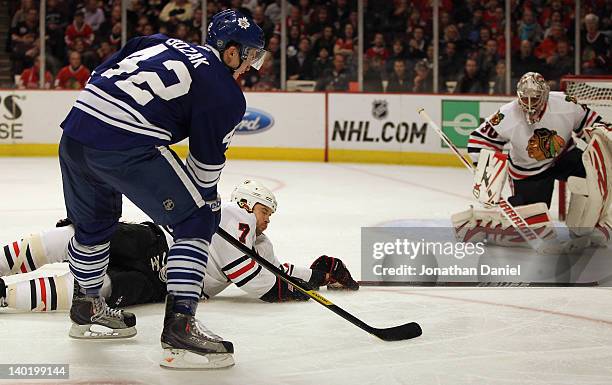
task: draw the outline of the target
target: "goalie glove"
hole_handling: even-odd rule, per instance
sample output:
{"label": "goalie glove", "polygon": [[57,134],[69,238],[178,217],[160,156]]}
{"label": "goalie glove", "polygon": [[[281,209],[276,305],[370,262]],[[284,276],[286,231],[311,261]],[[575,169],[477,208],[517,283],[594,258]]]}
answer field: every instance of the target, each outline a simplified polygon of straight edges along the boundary
{"label": "goalie glove", "polygon": [[311,270],[325,273],[322,282],[317,286],[322,286],[327,285],[328,290],[352,290],[354,291],[359,289],[359,285],[352,277],[349,271],[345,265],[340,259],[323,255],[316,259],[311,266]]}

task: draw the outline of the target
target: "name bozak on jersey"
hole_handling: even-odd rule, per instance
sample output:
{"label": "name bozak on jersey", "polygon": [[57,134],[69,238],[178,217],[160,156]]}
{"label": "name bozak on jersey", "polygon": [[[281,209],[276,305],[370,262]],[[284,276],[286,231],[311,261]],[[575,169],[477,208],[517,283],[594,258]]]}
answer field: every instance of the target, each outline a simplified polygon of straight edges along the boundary
{"label": "name bozak on jersey", "polygon": [[61,125],[66,135],[87,146],[103,150],[121,150],[145,145],[164,146],[189,138],[189,154],[187,158],[187,167],[199,186],[206,189],[215,186],[225,162],[225,152],[230,142],[237,124],[242,120],[246,107],[244,95],[228,69],[221,60],[219,52],[209,46],[199,46],[159,34],[131,39],[121,50],[95,69],[85,88],[81,92],[68,115]]}
{"label": "name bozak on jersey", "polygon": [[468,149],[473,161],[477,161],[480,150],[484,148],[500,151],[509,143],[509,175],[515,179],[521,179],[541,173],[552,166],[556,158],[576,146],[572,138],[572,131],[581,138],[583,129],[590,126],[600,118],[596,112],[591,110],[586,106],[578,104],[574,99],[561,92],[550,92],[548,103],[540,121],[532,125],[527,124],[521,108],[516,100],[502,106],[499,111],[486,119],[470,136],[468,144]]}

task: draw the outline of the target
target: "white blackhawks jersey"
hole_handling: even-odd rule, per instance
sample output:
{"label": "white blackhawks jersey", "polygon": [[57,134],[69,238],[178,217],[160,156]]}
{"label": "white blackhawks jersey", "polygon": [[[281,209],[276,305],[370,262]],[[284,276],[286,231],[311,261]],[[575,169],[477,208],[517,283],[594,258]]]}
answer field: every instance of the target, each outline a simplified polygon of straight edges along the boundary
{"label": "white blackhawks jersey", "polygon": [[[203,286],[203,297],[207,299],[218,294],[232,283],[246,292],[252,297],[259,298],[268,292],[277,282],[276,276],[242,253],[215,233],[212,239],[210,250],[210,254]],[[256,236],[256,218],[254,214],[248,212],[236,203],[223,203],[222,207],[220,227],[250,248],[254,247],[258,254],[276,266],[283,269],[291,275],[308,281],[310,277],[310,269],[297,267],[288,264],[282,265],[275,256],[271,241],[263,234]]]}
{"label": "white blackhawks jersey", "polygon": [[468,152],[475,163],[481,149],[490,149],[501,152],[508,143],[509,153],[509,175],[514,179],[523,179],[540,173],[553,166],[556,158],[575,147],[572,137],[572,131],[580,138],[583,133],[583,128],[591,126],[595,122],[602,118],[596,112],[591,110],[585,105],[578,104],[574,98],[568,96],[561,92],[550,92],[546,108],[540,121],[532,125],[528,125],[525,119],[521,108],[516,100],[502,106],[499,111],[486,119],[470,136],[468,144]]}

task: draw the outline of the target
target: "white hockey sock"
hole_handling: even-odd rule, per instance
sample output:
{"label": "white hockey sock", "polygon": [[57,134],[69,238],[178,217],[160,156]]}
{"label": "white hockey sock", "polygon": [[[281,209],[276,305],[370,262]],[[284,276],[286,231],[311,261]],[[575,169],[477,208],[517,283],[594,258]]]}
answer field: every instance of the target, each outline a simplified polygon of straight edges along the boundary
{"label": "white hockey sock", "polygon": [[19,282],[7,285],[7,301],[8,307],[20,310],[29,311],[65,311],[69,309],[71,305],[73,288],[73,278],[70,273],[66,273],[60,276],[44,277]]}

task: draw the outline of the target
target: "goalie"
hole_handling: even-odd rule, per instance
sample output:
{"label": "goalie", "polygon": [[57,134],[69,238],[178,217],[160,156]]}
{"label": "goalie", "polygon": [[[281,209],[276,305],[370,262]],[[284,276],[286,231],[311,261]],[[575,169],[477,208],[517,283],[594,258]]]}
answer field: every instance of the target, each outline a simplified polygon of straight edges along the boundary
{"label": "goalie", "polygon": [[[162,302],[166,296],[165,271],[167,251],[174,241],[169,233],[153,223],[120,223],[119,228],[111,240],[110,262],[101,293],[111,305],[122,307],[143,303]],[[259,254],[289,274],[306,282],[312,287],[326,286],[330,289],[358,290],[358,286],[341,260],[326,256],[318,257],[310,268],[280,263],[274,254],[272,243],[263,233],[268,226],[270,215],[276,211],[277,201],[273,193],[257,181],[247,180],[234,189],[230,203],[222,205],[221,227],[250,247],[255,247]],[[208,263],[201,298],[207,299],[219,293],[233,283],[251,296],[267,302],[276,302],[292,300],[305,300],[309,298],[277,278],[215,234],[211,246],[211,259]],[[56,228],[26,237],[3,247],[0,253],[0,276],[4,276],[33,271],[45,264],[65,261],[68,244],[75,231],[68,220],[61,220]],[[72,297],[73,279],[69,272],[63,275],[27,280],[6,286],[0,278],[0,305],[28,311],[69,310]]]}
{"label": "goalie", "polygon": [[[503,106],[494,114],[486,119],[469,137],[468,152],[476,166],[474,194],[485,206],[500,196],[507,173],[510,177],[512,194],[507,200],[542,239],[550,239],[556,237],[548,210],[550,206],[556,180],[567,180],[571,196],[566,224],[574,236],[589,236],[591,244],[602,245],[609,241],[611,228],[608,213],[612,183],[612,136],[610,124],[604,123],[598,113],[561,92],[551,92],[543,76],[534,72],[528,72],[521,77],[517,85],[517,99]],[[458,238],[465,241],[487,240],[500,245],[525,245],[524,241],[499,211],[485,210],[472,209],[453,215],[452,220]],[[578,148],[577,143],[588,143],[584,151]],[[507,157],[500,154],[506,145],[509,151]]]}

